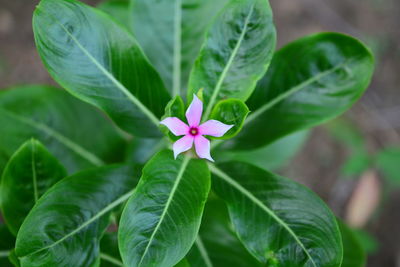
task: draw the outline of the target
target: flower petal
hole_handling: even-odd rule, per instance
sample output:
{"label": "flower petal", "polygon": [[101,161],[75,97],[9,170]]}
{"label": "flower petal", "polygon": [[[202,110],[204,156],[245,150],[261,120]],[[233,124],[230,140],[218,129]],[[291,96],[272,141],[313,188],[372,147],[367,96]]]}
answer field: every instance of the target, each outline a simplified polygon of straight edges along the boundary
{"label": "flower petal", "polygon": [[200,158],[204,158],[214,162],[210,154],[210,141],[204,137],[200,135],[199,135],[194,138],[195,148],[197,154]]}
{"label": "flower petal", "polygon": [[228,125],[216,120],[209,120],[199,126],[199,133],[202,135],[207,135],[216,137],[220,137],[224,135],[227,131],[231,129],[234,125]]}
{"label": "flower petal", "polygon": [[159,123],[165,125],[175,136],[179,136],[187,134],[189,130],[189,127],[177,117],[170,117],[166,118],[162,121]]}
{"label": "flower petal", "polygon": [[174,158],[176,159],[179,154],[188,150],[192,147],[193,143],[193,137],[189,135],[186,135],[177,141],[173,144]]}
{"label": "flower petal", "polygon": [[203,108],[203,104],[199,98],[195,95],[193,95],[193,99],[191,103],[186,112],[186,116],[189,126],[194,127],[195,127],[199,126],[202,114]]}

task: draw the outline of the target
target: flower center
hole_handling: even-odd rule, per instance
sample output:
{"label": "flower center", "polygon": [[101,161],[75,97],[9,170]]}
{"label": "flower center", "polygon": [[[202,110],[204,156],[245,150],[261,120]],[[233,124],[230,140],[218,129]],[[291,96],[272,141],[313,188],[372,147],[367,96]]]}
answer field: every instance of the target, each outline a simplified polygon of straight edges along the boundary
{"label": "flower center", "polygon": [[194,127],[191,127],[189,131],[190,135],[194,136],[198,135],[199,131],[198,132],[198,128]]}

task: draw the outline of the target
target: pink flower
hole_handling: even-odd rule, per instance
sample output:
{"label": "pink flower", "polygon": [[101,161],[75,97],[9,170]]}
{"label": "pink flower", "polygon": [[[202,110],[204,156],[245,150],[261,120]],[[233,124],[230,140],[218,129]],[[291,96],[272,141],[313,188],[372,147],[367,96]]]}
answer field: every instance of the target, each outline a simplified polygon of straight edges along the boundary
{"label": "pink flower", "polygon": [[176,158],[179,154],[192,148],[194,142],[196,153],[199,157],[214,161],[210,154],[210,141],[202,136],[205,135],[219,137],[223,136],[227,131],[233,127],[233,125],[228,125],[216,120],[209,120],[201,124],[200,125],[203,109],[203,104],[199,98],[194,94],[193,100],[186,112],[186,117],[189,125],[187,125],[178,118],[176,117],[168,117],[163,120],[160,123],[166,126],[175,136],[184,136],[173,144],[174,157]]}

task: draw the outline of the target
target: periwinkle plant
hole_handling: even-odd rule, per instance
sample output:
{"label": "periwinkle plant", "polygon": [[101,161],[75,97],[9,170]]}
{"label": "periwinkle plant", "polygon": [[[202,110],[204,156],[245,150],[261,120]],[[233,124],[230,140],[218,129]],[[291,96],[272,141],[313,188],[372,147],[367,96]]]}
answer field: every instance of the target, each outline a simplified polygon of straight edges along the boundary
{"label": "periwinkle plant", "polygon": [[25,86],[2,91],[0,95],[0,169],[3,173],[0,185],[0,203],[5,223],[12,234],[4,234],[0,256],[7,256],[15,266],[89,267],[100,266],[157,267],[182,266],[220,267],[295,266],[330,267],[363,265],[363,256],[352,256],[350,264],[347,257],[352,249],[347,241],[350,232],[342,223],[340,230],[335,216],[318,196],[304,186],[269,171],[270,147],[282,146],[284,150],[294,151],[288,139],[298,132],[318,125],[343,113],[363,94],[371,79],[374,63],[370,51],[357,39],[337,33],[320,33],[301,38],[275,52],[276,34],[268,0],[113,0],[94,8],[74,0],[41,0],[34,13],[33,27],[37,49],[48,72],[66,91],[44,86]]}

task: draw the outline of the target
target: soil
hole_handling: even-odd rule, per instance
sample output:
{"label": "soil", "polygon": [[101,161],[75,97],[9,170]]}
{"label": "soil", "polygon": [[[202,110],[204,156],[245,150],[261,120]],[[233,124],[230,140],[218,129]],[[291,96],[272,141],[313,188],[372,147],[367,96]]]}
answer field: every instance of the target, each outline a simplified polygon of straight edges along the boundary
{"label": "soil", "polygon": [[[308,34],[324,31],[334,31],[349,34],[359,38],[371,46],[376,56],[376,72],[370,87],[362,98],[345,116],[361,129],[368,142],[368,148],[371,153],[387,146],[400,145],[400,74],[400,0],[270,0],[274,13],[278,34],[278,46],[280,47],[288,42]],[[34,0],[0,0],[0,89],[21,84],[55,84],[45,70],[35,49],[31,24],[32,13],[38,1]],[[338,216],[342,216],[347,203],[357,182],[342,179],[339,170],[349,152],[346,148],[333,140],[324,127],[317,127],[301,151],[283,172],[289,177],[306,184],[318,193],[334,210]],[[379,250],[368,258],[368,267],[389,267],[400,266],[400,190],[395,190],[385,197],[387,198],[365,227],[379,241]],[[99,2],[95,0],[82,1],[93,5]]]}

